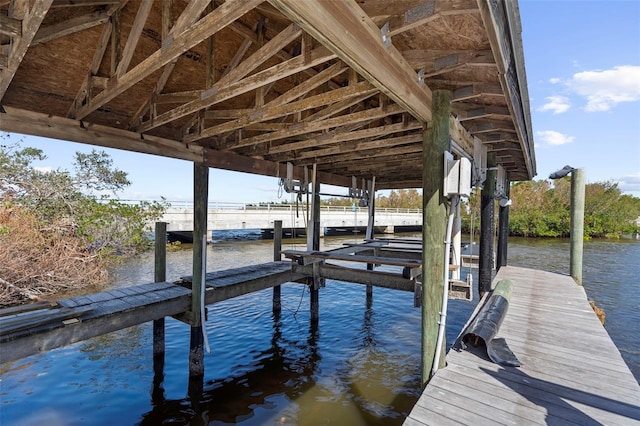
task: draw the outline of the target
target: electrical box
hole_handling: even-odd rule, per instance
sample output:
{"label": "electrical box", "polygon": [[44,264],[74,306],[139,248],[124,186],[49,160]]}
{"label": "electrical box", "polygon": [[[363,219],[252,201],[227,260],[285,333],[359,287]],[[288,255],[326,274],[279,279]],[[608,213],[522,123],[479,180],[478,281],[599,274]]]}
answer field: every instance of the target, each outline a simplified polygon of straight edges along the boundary
{"label": "electrical box", "polygon": [[453,156],[450,152],[445,152],[444,159],[444,167],[445,175],[443,192],[446,197],[449,197],[453,195],[468,196],[471,194],[471,178],[472,170],[471,163],[467,158],[463,157],[457,160],[453,160]]}

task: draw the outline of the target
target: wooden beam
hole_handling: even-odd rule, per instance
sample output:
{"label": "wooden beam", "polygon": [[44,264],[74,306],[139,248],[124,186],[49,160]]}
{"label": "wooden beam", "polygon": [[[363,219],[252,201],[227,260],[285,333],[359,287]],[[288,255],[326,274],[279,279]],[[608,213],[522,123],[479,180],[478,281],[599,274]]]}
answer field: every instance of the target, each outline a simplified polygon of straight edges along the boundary
{"label": "wooden beam", "polygon": [[376,25],[353,0],[325,1],[269,0],[269,2],[298,24],[307,32],[335,53],[343,60],[407,111],[422,121],[431,121],[431,92],[429,88],[420,84],[416,73],[406,62],[394,46],[384,47],[380,31]]}
{"label": "wooden beam", "polygon": [[171,36],[163,42],[163,46],[128,72],[119,78],[113,78],[108,88],[97,95],[76,112],[75,118],[81,119],[107,103],[179,56],[228,25],[252,9],[264,0],[234,0],[223,3],[212,12],[182,32]]}
{"label": "wooden beam", "polygon": [[136,47],[145,25],[146,21],[151,9],[153,2],[145,2],[141,2],[125,45],[124,49],[122,53],[122,57],[117,66],[115,76],[118,78],[122,77],[128,69]]}
{"label": "wooden beam", "polygon": [[467,101],[471,99],[475,99],[488,96],[495,97],[504,98],[504,92],[499,84],[487,83],[479,83],[462,87],[453,91],[452,102],[456,102]]}
{"label": "wooden beam", "polygon": [[218,92],[214,93],[209,92],[209,96],[205,96],[203,91],[200,98],[153,118],[142,125],[141,129],[157,127],[159,122],[166,123],[229,99],[294,74],[303,70],[326,62],[336,57],[324,47],[319,47],[312,52],[311,61],[305,61],[305,57],[299,56],[279,64],[221,88]]}
{"label": "wooden beam", "polygon": [[6,35],[10,37],[21,37],[22,33],[22,21],[18,19],[11,18],[6,11],[0,11],[0,34]]}
{"label": "wooden beam", "polygon": [[[196,21],[207,7],[211,4],[209,0],[191,0],[179,17],[177,22],[173,25],[172,0],[166,0],[162,2],[162,39],[163,43],[171,36],[182,32]],[[129,124],[130,129],[137,131],[144,115],[148,112],[151,106],[153,99],[159,95],[164,89],[177,63],[177,58],[164,66],[162,73],[156,84],[154,91],[144,103],[138,108]]]}
{"label": "wooden beam", "polygon": [[241,118],[202,130],[199,134],[184,137],[184,141],[189,142],[245,127],[251,124],[267,121],[286,116],[301,111],[326,105],[341,99],[362,95],[364,93],[372,93],[378,91],[369,82],[363,82],[356,85],[334,90],[282,105],[269,105],[256,109],[251,113]]}
{"label": "wooden beam", "polygon": [[107,5],[112,4],[116,4],[120,3],[120,0],[54,0],[50,8],[56,8],[79,7],[90,7]]}
{"label": "wooden beam", "polygon": [[426,24],[441,17],[464,14],[478,14],[479,12],[477,4],[477,0],[427,0],[405,11],[400,15],[389,20],[389,36],[393,36]]}
{"label": "wooden beam", "polygon": [[11,0],[9,6],[8,13],[8,17],[19,20],[23,20],[27,14],[29,9],[29,0]]}
{"label": "wooden beam", "polygon": [[59,117],[3,106],[7,113],[0,113],[0,130],[69,141],[73,141],[92,145],[143,153],[191,161],[202,161],[204,151],[202,147],[194,145],[187,147],[183,143],[155,136],[143,135],[125,130]]}
{"label": "wooden beam", "polygon": [[103,24],[109,20],[109,13],[106,11],[98,11],[66,20],[59,23],[47,26],[40,29],[32,42],[32,46],[52,40],[90,28]]}
{"label": "wooden beam", "polygon": [[[228,151],[218,151],[209,149],[205,151],[205,164],[212,168],[256,174],[266,176],[281,177],[287,175],[286,164],[265,160],[258,158],[244,156]],[[342,176],[330,173],[318,173],[318,179],[320,183],[344,187],[348,187],[352,184],[350,177]],[[303,167],[294,167],[294,179],[305,179]]]}
{"label": "wooden beam", "polygon": [[248,58],[232,70],[227,73],[210,88],[202,92],[200,102],[192,102],[188,104],[177,108],[152,119],[142,124],[140,130],[144,132],[152,129],[166,123],[180,118],[205,108],[213,104],[206,105],[208,99],[215,99],[217,94],[228,89],[231,84],[236,83],[267,60],[272,57],[274,53],[280,50],[297,38],[301,35],[301,31],[296,25],[292,24],[263,46]]}
{"label": "wooden beam", "polygon": [[85,102],[89,95],[91,88],[91,79],[97,72],[104,56],[110,39],[113,26],[111,21],[108,21],[104,27],[97,45],[88,74],[80,88],[69,111],[66,116],[70,117],[76,109]]}
{"label": "wooden beam", "polygon": [[[282,131],[269,133],[245,139],[229,145],[227,149],[235,149],[266,142],[271,142],[282,139],[328,129],[348,124],[352,124],[402,113],[404,110],[400,105],[393,105],[384,109],[377,108],[315,122],[304,122],[293,124],[286,130]],[[274,147],[274,151],[270,150],[271,153],[285,151],[290,149],[285,145],[281,145],[277,147]]]}
{"label": "wooden beam", "polygon": [[11,50],[7,62],[7,67],[0,71],[0,102],[1,102],[9,86],[36,34],[45,17],[53,0],[36,0],[28,13],[24,18],[22,22],[22,34],[18,37],[14,37],[14,45]]}

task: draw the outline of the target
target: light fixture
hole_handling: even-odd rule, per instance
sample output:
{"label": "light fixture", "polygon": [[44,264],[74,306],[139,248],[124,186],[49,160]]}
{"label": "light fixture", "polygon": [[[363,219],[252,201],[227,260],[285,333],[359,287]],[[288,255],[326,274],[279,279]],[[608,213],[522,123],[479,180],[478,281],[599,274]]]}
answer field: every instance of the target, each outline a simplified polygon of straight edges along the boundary
{"label": "light fixture", "polygon": [[563,168],[552,173],[549,176],[550,179],[558,179],[562,178],[566,176],[574,170],[574,168],[566,164]]}

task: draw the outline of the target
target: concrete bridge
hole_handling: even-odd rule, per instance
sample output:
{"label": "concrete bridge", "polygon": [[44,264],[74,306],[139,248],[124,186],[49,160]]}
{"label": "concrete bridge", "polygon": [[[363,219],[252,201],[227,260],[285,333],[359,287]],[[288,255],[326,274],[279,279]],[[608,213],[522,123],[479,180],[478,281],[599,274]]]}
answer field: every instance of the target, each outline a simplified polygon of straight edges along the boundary
{"label": "concrete bridge", "polygon": [[[261,229],[268,239],[274,226],[274,221],[280,220],[283,224],[283,229],[297,229],[302,236],[306,225],[307,212],[304,205],[275,204],[250,204],[213,202],[208,205],[207,234],[211,236],[211,231],[218,230]],[[346,232],[362,232],[366,229],[368,218],[368,208],[337,206],[322,206],[320,218],[321,232],[327,235],[338,234]],[[420,209],[382,208],[377,208],[375,212],[375,232],[380,233],[420,230],[422,223],[422,213]],[[161,220],[168,223],[167,228],[170,233],[188,235],[193,229],[193,204],[189,202],[170,202],[171,206],[166,212]]]}

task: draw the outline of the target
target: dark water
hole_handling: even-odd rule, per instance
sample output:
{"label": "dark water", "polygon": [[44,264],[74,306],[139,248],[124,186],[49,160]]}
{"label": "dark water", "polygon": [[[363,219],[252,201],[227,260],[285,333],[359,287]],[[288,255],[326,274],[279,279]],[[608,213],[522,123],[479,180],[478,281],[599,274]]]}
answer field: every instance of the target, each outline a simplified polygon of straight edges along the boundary
{"label": "dark water", "polygon": [[[227,424],[266,425],[293,424],[384,425],[400,424],[420,394],[420,310],[413,307],[411,293],[375,288],[372,306],[367,306],[364,286],[329,281],[320,294],[320,321],[313,325],[308,317],[309,296],[299,284],[283,285],[283,311],[278,319],[272,315],[270,289],[210,306],[206,328],[212,352],[205,357],[204,393],[195,395],[189,393],[188,366],[189,326],[172,319],[166,321],[166,360],[163,376],[153,376],[151,349],[151,324],[145,324],[0,366],[0,425],[138,425]],[[585,287],[592,298],[607,311],[607,328],[636,376],[640,378],[640,350],[632,335],[639,316],[638,286],[640,242],[598,242],[585,244]],[[510,244],[510,264],[564,272],[568,269],[568,243],[563,241],[515,240]],[[208,250],[208,270],[215,270],[269,261],[272,256],[272,244],[264,241],[228,242],[222,235]],[[146,255],[121,268],[116,285],[128,285],[152,280],[152,255]],[[449,301],[447,340],[451,343],[470,314],[475,302]],[[190,250],[168,253],[168,279],[189,273],[191,262]],[[326,248],[336,247],[348,240],[325,238]],[[303,242],[286,248],[303,249]]]}

